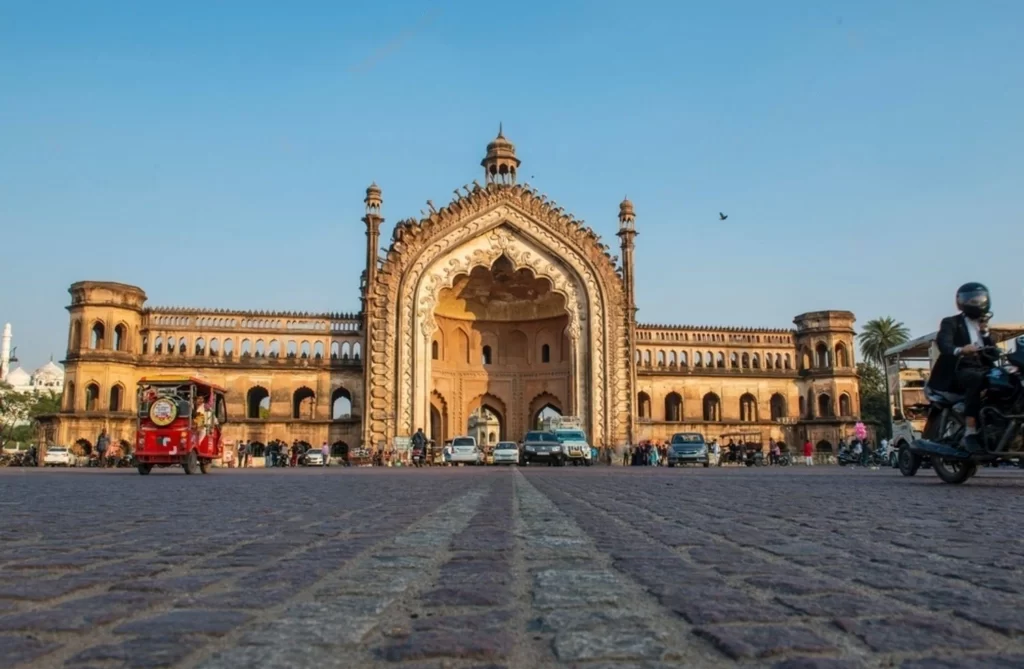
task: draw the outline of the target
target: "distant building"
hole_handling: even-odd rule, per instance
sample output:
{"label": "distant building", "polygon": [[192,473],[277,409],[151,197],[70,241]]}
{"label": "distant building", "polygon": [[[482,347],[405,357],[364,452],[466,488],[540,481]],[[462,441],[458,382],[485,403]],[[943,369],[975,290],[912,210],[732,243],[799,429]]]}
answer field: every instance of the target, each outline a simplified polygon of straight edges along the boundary
{"label": "distant building", "polygon": [[6,324],[3,331],[2,342],[0,346],[0,381],[10,385],[15,392],[30,392],[34,393],[47,392],[62,393],[64,382],[64,370],[51,360],[30,374],[20,367],[10,370],[10,364],[18,361],[13,355],[11,346],[12,340],[12,329],[10,324]]}

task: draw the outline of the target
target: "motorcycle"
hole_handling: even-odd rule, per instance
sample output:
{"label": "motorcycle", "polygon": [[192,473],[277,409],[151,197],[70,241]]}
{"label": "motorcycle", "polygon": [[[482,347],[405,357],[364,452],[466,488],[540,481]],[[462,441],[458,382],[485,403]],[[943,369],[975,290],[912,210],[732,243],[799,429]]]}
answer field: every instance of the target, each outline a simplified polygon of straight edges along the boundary
{"label": "motorcycle", "polygon": [[423,450],[419,448],[414,448],[412,452],[412,463],[414,467],[422,467],[424,461],[423,454]]}
{"label": "motorcycle", "polygon": [[930,459],[932,467],[943,482],[960,485],[976,474],[979,465],[995,461],[1011,461],[1024,457],[1024,434],[1021,429],[1024,419],[1024,335],[1016,339],[1016,349],[1009,354],[996,347],[985,347],[979,352],[982,356],[995,364],[988,372],[978,422],[978,437],[984,449],[982,453],[971,453],[960,447],[965,430],[963,397],[952,393],[937,391],[924,387],[930,406],[922,437],[911,444],[907,454],[907,466],[916,469],[924,458]]}
{"label": "motorcycle", "polygon": [[776,464],[783,467],[791,465],[791,460],[790,456],[788,452],[782,452],[776,459]]}
{"label": "motorcycle", "polygon": [[851,451],[847,449],[841,449],[837,455],[837,461],[840,466],[852,465],[856,466],[861,464],[861,456],[855,454]]}

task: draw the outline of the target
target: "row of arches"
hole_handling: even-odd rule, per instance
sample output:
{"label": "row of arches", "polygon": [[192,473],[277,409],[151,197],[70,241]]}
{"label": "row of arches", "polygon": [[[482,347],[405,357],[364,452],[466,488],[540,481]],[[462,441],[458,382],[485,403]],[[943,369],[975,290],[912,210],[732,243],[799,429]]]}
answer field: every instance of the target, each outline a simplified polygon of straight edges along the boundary
{"label": "row of arches", "polygon": [[[125,387],[119,383],[112,385],[108,392],[104,394],[99,383],[91,380],[85,385],[82,410],[90,412],[97,411],[108,411],[113,412],[130,411],[131,407],[126,405],[127,397]],[[66,411],[74,411],[78,409],[77,404],[76,385],[73,380],[66,383],[63,405]]]}
{"label": "row of arches", "polygon": [[[245,417],[249,419],[268,419],[271,415],[271,397],[269,392],[265,387],[257,385],[249,388],[246,394],[246,406]],[[316,393],[311,388],[304,386],[295,390],[291,395],[291,418],[299,420],[316,418]],[[353,417],[353,396],[345,387],[338,387],[330,394],[331,420],[346,420]]]}
{"label": "row of arches", "polygon": [[733,352],[728,355],[723,351],[684,351],[643,349],[636,352],[635,357],[636,363],[643,367],[687,368],[691,366],[695,368],[787,370],[792,369],[792,356],[788,353],[765,353]]}
{"label": "row of arches", "polygon": [[[90,350],[104,350],[129,351],[129,326],[124,323],[119,323],[114,326],[113,330],[109,333],[106,325],[101,319],[93,322],[90,328],[87,346]],[[70,346],[73,351],[81,348],[82,340],[81,321],[76,319],[72,324]],[[109,339],[107,334],[111,335]]]}
{"label": "row of arches", "polygon": [[[663,400],[663,420],[667,422],[684,422],[688,420],[701,420],[709,422],[718,422],[723,420],[722,401],[717,393],[709,392],[702,397],[699,418],[695,415],[687,417],[684,411],[684,401],[680,393],[674,391],[667,394]],[[809,390],[807,397],[800,397],[799,416],[803,418],[828,418],[837,416],[831,395],[827,393],[820,393],[816,396]],[[758,399],[752,393],[744,393],[737,399],[738,419],[743,422],[757,422],[763,419],[759,413]],[[790,418],[787,398],[780,393],[773,393],[768,402],[769,413],[768,420],[777,421]],[[637,396],[638,418],[650,420],[654,419],[652,397],[646,392],[639,392]],[[850,395],[844,392],[839,395],[838,416],[849,417],[854,415],[853,403]]]}
{"label": "row of arches", "polygon": [[550,328],[543,328],[531,338],[520,329],[498,333],[487,330],[471,334],[461,327],[456,327],[446,332],[442,327],[436,331],[431,342],[430,353],[432,361],[485,365],[535,363],[546,364],[566,361],[568,342],[564,332],[560,333]]}
{"label": "row of arches", "polygon": [[636,333],[639,340],[652,341],[656,339],[662,341],[737,343],[760,344],[792,344],[792,336],[787,334],[769,335],[738,333],[710,333],[700,332],[694,333],[670,331],[641,330]]}
{"label": "row of arches", "polygon": [[806,347],[801,352],[801,358],[800,362],[802,370],[840,368],[851,368],[851,359],[845,344],[839,341],[832,350],[825,342],[818,342],[813,353]]}
{"label": "row of arches", "polygon": [[[259,338],[253,342],[245,337],[240,343],[239,354],[244,357],[257,357],[323,360],[325,349],[323,342],[316,342],[288,340],[283,345],[278,339],[270,340],[269,345]],[[215,336],[208,341],[203,337],[196,338],[190,347],[187,337],[181,337],[157,335],[152,342],[152,354],[207,356],[215,357],[220,356],[233,357],[235,353],[234,339],[226,338],[222,341]],[[357,360],[361,358],[361,342],[331,342],[330,356],[332,360]],[[150,354],[149,338],[144,336],[142,342],[142,354]]]}

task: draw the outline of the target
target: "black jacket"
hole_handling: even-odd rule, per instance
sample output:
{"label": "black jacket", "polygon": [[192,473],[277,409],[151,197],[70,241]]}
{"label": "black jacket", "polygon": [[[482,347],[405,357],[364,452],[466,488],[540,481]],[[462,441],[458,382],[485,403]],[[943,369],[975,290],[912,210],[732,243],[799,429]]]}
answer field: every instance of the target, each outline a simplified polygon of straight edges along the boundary
{"label": "black jacket", "polygon": [[[932,369],[928,385],[936,390],[947,392],[954,392],[958,390],[956,380],[957,362],[963,356],[958,356],[954,350],[971,344],[970,336],[964,316],[962,314],[945,318],[941,322],[936,342],[940,354]],[[980,366],[985,364],[980,356],[971,355],[962,363],[974,366]],[[994,346],[993,340],[990,335],[983,335],[982,339],[985,346]]]}

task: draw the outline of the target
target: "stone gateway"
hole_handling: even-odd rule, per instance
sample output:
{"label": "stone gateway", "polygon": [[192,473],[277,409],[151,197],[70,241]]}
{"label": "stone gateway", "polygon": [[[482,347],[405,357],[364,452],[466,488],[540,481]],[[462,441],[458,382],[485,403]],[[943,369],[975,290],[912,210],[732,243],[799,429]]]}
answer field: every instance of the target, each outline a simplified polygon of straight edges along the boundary
{"label": "stone gateway", "polygon": [[637,324],[634,290],[635,209],[628,199],[618,207],[620,258],[612,256],[595,232],[536,190],[517,181],[520,163],[513,145],[500,131],[482,161],[485,180],[456,190],[452,203],[396,224],[386,255],[379,254],[384,201],[380,187],[371,184],[365,196],[366,266],[361,279],[362,309],[354,314],[265,313],[150,307],[141,288],[116,283],[89,281],[72,284],[63,412],[43,422],[47,442],[88,448],[103,427],[118,440],[133,442],[136,381],[150,373],[199,374],[229,389],[227,439],[262,444],[274,439],[318,446],[326,440],[337,457],[358,446],[377,450],[421,428],[438,443],[475,429],[489,441],[518,440],[545,415],[579,415],[594,445],[618,446],[692,430],[724,440],[810,439],[826,450],[851,429],[859,413],[852,313],[826,310],[797,316],[794,330]]}

